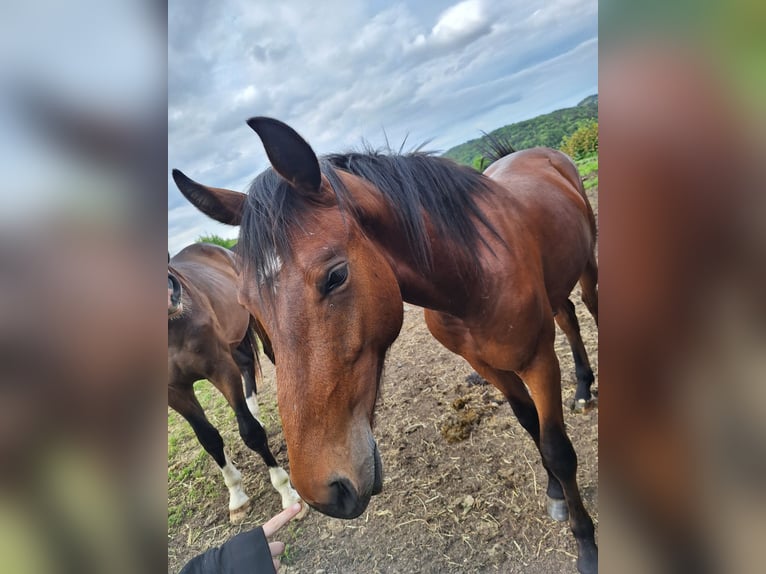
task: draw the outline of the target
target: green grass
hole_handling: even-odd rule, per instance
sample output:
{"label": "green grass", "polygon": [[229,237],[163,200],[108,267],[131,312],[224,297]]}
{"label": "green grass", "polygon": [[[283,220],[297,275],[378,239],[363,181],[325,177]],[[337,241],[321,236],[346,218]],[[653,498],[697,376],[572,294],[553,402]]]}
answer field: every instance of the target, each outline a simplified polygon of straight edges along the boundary
{"label": "green grass", "polygon": [[586,178],[593,172],[598,170],[598,153],[581,159],[574,162],[575,163],[579,171],[582,178]]}
{"label": "green grass", "polygon": [[[175,435],[170,435],[168,438],[168,460],[175,458],[178,452],[179,446],[179,436]],[[171,420],[169,415],[168,422],[169,428]]]}
{"label": "green grass", "polygon": [[208,497],[215,496],[214,484],[205,476],[209,463],[209,455],[200,447],[200,452],[185,464],[181,463],[171,464],[169,458],[168,481],[169,500],[178,501],[168,505],[168,528],[179,526],[190,514],[192,509],[200,502]]}
{"label": "green grass", "polygon": [[598,175],[596,175],[596,176],[584,181],[584,187],[587,191],[593,188],[598,186]]}
{"label": "green grass", "polygon": [[[285,565],[291,565],[297,561],[301,554],[300,544],[296,545],[289,543],[285,543],[285,550],[280,559],[281,563]],[[300,540],[303,534],[303,527],[298,523],[292,522],[285,526],[286,534],[283,538],[291,540]]]}
{"label": "green grass", "polygon": [[168,506],[168,529],[177,527],[181,525],[191,513],[191,509],[180,504],[178,505]]}

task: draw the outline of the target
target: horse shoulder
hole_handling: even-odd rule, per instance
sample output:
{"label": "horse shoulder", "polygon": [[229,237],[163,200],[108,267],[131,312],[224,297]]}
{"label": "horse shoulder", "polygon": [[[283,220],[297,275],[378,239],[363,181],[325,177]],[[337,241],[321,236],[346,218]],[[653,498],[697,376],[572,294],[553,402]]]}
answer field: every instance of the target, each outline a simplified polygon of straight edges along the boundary
{"label": "horse shoulder", "polygon": [[482,361],[496,369],[505,370],[517,370],[527,363],[535,351],[539,339],[553,324],[553,315],[542,285],[542,278],[539,273],[518,272],[509,275],[494,283],[493,288],[487,292],[477,305],[472,305],[472,312],[462,320],[471,336],[476,354]]}

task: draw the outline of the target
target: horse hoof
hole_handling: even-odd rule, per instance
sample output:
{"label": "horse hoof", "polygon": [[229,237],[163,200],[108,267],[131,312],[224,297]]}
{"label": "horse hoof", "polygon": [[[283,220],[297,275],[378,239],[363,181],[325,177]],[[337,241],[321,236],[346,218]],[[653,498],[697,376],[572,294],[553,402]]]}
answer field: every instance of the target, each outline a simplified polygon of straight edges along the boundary
{"label": "horse hoof", "polygon": [[295,516],[294,520],[300,520],[304,518],[308,513],[309,509],[309,505],[305,502],[301,500],[300,502],[302,507],[299,513]]}
{"label": "horse hoof", "polygon": [[231,524],[235,525],[239,525],[244,521],[248,514],[251,507],[251,501],[249,500],[244,504],[236,509],[229,509],[229,515]]}
{"label": "horse hoof", "polygon": [[549,516],[559,522],[567,521],[569,517],[568,510],[565,500],[559,499],[548,498],[548,503],[547,507]]}
{"label": "horse hoof", "polygon": [[299,520],[303,518],[307,515],[309,509],[309,505],[304,501],[300,497],[295,491],[292,491],[290,496],[283,498],[282,503],[284,509],[288,508],[296,503],[301,503],[301,509],[294,519]]}
{"label": "horse hoof", "polygon": [[595,397],[588,400],[583,399],[579,399],[573,400],[570,404],[570,408],[573,412],[581,414],[586,413],[594,409],[597,405],[597,400]]}

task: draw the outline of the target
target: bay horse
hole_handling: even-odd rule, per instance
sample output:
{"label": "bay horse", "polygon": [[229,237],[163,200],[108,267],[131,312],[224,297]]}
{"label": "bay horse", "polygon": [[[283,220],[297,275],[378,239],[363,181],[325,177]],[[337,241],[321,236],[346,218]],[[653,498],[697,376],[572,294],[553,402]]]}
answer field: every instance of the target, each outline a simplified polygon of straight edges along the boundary
{"label": "bay horse", "polygon": [[272,167],[257,176],[247,194],[204,186],[173,169],[173,179],[186,198],[205,214],[225,224],[240,225],[242,272],[239,299],[263,324],[274,342],[278,400],[291,466],[292,483],[307,503],[326,515],[352,519],[364,512],[372,495],[382,491],[382,461],[372,433],[375,406],[386,352],[398,335],[403,321],[403,301],[424,307],[428,329],[444,346],[467,359],[474,369],[503,393],[519,420],[538,446],[548,477],[549,514],[560,521],[568,518],[578,547],[577,570],[589,574],[597,572],[598,558],[594,525],[583,504],[576,481],[577,458],[564,427],[559,364],[554,349],[554,312],[561,309],[578,279],[589,285],[595,241],[587,203],[576,168],[564,154],[544,148],[520,151],[494,163],[486,176],[446,159],[419,152],[402,155],[386,155],[370,151],[317,157],[308,143],[289,126],[272,118],[256,117],[247,122],[262,141]]}
{"label": "bay horse", "polygon": [[[575,412],[585,412],[593,403],[591,388],[595,378],[581,333],[574,305],[568,296],[554,312],[554,319],[565,335],[570,346],[575,366],[576,390],[571,406]],[[482,132],[484,136],[482,149],[483,157],[489,164],[483,173],[502,184],[506,175],[503,168],[495,166],[496,162],[516,152],[510,141],[505,137]],[[591,257],[587,259],[580,280],[582,301],[598,326],[598,294],[597,289],[598,271],[594,246],[591,252]],[[597,224],[593,211],[577,173],[578,190],[585,200],[590,231],[593,237],[597,237]],[[503,163],[510,164],[509,159]]]}
{"label": "bay horse", "polygon": [[195,395],[193,386],[196,380],[207,379],[221,392],[235,413],[240,435],[245,444],[260,455],[269,469],[271,483],[281,496],[283,509],[301,499],[290,485],[287,473],[279,466],[268,445],[267,435],[259,418],[259,408],[256,398],[256,376],[260,376],[256,331],[262,338],[266,354],[274,360],[270,342],[246,309],[237,303],[237,275],[235,254],[225,248],[210,244],[196,243],[186,247],[168,261],[168,402],[170,407],[187,420],[203,447],[213,458],[221,470],[229,493],[229,514],[231,523],[241,523],[249,510],[250,500],[242,487],[241,474],[224,451],[224,442],[219,432],[209,421]]}

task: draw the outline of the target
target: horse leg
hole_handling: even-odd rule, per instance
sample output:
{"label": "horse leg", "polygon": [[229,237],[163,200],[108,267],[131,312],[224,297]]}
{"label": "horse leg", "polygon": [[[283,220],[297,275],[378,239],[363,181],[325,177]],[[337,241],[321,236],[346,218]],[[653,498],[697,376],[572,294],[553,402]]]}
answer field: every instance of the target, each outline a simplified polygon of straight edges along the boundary
{"label": "horse leg", "polygon": [[257,388],[256,379],[262,379],[262,375],[257,355],[257,349],[254,345],[252,334],[249,328],[246,336],[232,352],[232,357],[237,365],[242,376],[242,384],[246,403],[253,416],[265,430],[265,426],[260,418],[260,411],[256,396],[257,392]]}
{"label": "horse leg", "polygon": [[[269,447],[267,435],[263,427],[248,408],[238,373],[232,363],[221,380],[227,382],[221,390],[235,413],[241,438],[247,447],[259,454],[269,469],[270,480],[272,485],[280,495],[283,508],[287,508],[297,502],[301,502],[301,498],[290,484],[289,476],[278,464]],[[304,516],[307,510],[305,506],[299,517]]]}
{"label": "horse leg", "polygon": [[[464,357],[480,376],[489,381],[504,394],[521,425],[531,436],[539,450],[540,446],[540,435],[538,415],[534,404],[522,381],[516,373],[493,368],[479,358],[476,352],[477,346],[470,332],[462,321],[452,316],[425,309],[424,316],[428,328],[434,337],[449,350]],[[561,484],[548,467],[543,457],[543,465],[548,476],[547,494],[548,498],[548,511],[552,518],[559,521],[567,520],[568,513]]]}
{"label": "horse leg", "polygon": [[569,513],[570,525],[578,546],[577,568],[583,574],[595,574],[598,569],[598,556],[593,522],[584,507],[576,481],[577,456],[565,431],[561,398],[559,363],[553,348],[553,329],[549,334],[543,338],[533,359],[519,374],[528,388],[538,414],[540,429],[540,449],[544,463],[561,484]]}
{"label": "horse leg", "polygon": [[[526,430],[540,451],[540,430],[538,414],[534,404],[521,379],[513,372],[495,370],[476,361],[469,361],[479,374],[489,381],[504,394],[521,426]],[[546,492],[548,498],[547,509],[550,516],[557,521],[566,521],[569,516],[564,494],[561,484],[548,467],[543,457],[543,465],[548,476],[548,482]]]}
{"label": "horse leg", "polygon": [[[280,495],[283,508],[287,508],[297,502],[301,502],[301,498],[291,486],[288,474],[277,463],[269,447],[266,432],[245,405],[240,403],[235,409],[240,435],[247,446],[258,453],[264,461],[269,469],[270,480],[272,485]],[[302,512],[299,517],[304,516],[306,512]]]}
{"label": "horse leg", "polygon": [[230,521],[234,524],[240,524],[249,512],[250,500],[242,487],[241,474],[224,452],[224,442],[219,432],[208,420],[201,406],[194,395],[193,386],[181,389],[169,387],[169,406],[187,420],[204,449],[211,455],[218,465],[223,475],[225,483],[229,491],[229,511]]}
{"label": "horse leg", "polygon": [[591,386],[595,379],[582,338],[578,321],[573,303],[567,298],[555,316],[556,322],[567,337],[574,359],[577,384],[573,406],[573,411],[584,412],[592,400]]}
{"label": "horse leg", "polygon": [[594,319],[597,326],[598,324],[598,292],[597,288],[598,276],[598,266],[593,255],[589,261],[588,261],[579,281],[582,293],[582,300],[588,310]]}

